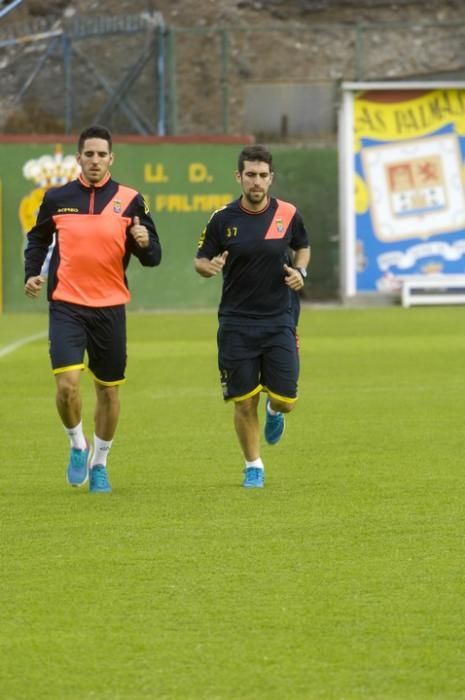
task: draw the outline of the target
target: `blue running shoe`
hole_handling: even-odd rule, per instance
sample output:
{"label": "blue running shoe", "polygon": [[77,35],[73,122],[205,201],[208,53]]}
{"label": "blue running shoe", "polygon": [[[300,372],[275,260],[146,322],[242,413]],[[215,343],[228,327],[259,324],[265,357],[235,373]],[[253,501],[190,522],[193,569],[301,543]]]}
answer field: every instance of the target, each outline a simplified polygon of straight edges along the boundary
{"label": "blue running shoe", "polygon": [[88,480],[89,475],[88,466],[89,451],[90,449],[88,442],[85,449],[70,448],[70,460],[67,469],[67,480],[70,485],[74,487],[79,487],[84,485]]}
{"label": "blue running shoe", "polygon": [[245,477],[242,486],[246,488],[264,488],[264,469],[253,467],[247,467],[244,471]]}
{"label": "blue running shoe", "polygon": [[112,489],[107,476],[107,472],[106,468],[102,465],[95,465],[90,471],[90,480],[89,493],[111,493]]}
{"label": "blue running shoe", "polygon": [[264,430],[265,438],[268,444],[273,445],[277,443],[281,438],[284,432],[285,426],[285,421],[283,413],[279,412],[274,415],[270,415],[268,408],[270,402],[267,397],[266,404],[266,418]]}

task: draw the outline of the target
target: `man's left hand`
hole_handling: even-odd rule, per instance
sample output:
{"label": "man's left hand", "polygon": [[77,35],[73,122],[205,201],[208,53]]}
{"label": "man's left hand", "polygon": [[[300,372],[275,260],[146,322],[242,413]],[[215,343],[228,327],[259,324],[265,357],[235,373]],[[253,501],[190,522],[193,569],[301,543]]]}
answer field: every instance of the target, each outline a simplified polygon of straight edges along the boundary
{"label": "man's left hand", "polygon": [[139,217],[135,216],[134,218],[132,227],[128,230],[133,237],[139,247],[144,248],[148,247],[149,243],[149,234],[147,228],[143,225],[141,225]]}
{"label": "man's left hand", "polygon": [[304,281],[302,276],[299,271],[285,264],[284,268],[286,275],[284,279],[286,285],[295,291],[301,290],[304,286]]}

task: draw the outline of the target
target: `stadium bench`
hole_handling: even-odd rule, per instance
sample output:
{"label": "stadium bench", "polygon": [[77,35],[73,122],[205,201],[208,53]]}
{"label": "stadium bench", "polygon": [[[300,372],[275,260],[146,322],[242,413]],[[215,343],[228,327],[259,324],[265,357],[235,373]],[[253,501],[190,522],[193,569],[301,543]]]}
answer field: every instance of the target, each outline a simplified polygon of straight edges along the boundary
{"label": "stadium bench", "polygon": [[463,304],[465,304],[465,275],[414,275],[403,277],[401,284],[401,300],[403,308],[415,305]]}

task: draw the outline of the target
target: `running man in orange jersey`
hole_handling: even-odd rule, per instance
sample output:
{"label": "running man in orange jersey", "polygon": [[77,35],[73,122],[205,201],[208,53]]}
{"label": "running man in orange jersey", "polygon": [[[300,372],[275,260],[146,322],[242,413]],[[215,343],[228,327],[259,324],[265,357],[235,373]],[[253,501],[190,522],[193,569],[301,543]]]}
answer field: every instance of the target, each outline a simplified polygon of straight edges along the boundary
{"label": "running man in orange jersey", "polygon": [[261,458],[258,411],[260,392],[267,392],[265,419],[265,439],[270,444],[276,444],[284,432],[284,414],[295,408],[299,363],[296,331],[299,300],[296,292],[303,288],[310,257],[310,249],[307,234],[301,216],[294,205],[268,196],[273,179],[272,154],[262,146],[257,145],[244,148],[239,156],[236,178],[242,192],[240,198],[214,212],[201,236],[194,264],[197,271],[202,277],[212,277],[221,272],[223,276],[222,296],[219,307],[218,360],[224,399],[234,401],[234,426],[245,460],[245,475],[243,486],[247,488],[260,488],[264,486],[264,466]]}
{"label": "running man in orange jersey", "polygon": [[[28,233],[25,254],[25,294],[32,298],[38,297],[45,280],[41,270],[50,245],[55,241],[48,269],[47,294],[49,302],[49,334],[51,363],[56,382],[56,407],[70,441],[70,456],[66,478],[71,486],[83,486],[88,480],[90,493],[111,493],[107,470],[107,459],[116,430],[120,410],[119,385],[125,381],[126,353],[126,303],[130,300],[125,271],[133,254],[143,266],[154,267],[161,262],[161,247],[155,225],[141,194],[112,180],[109,169],[113,162],[112,137],[108,129],[98,124],[84,130],[79,137],[77,161],[81,167],[81,174],[76,180],[46,192],[35,225]],[[84,435],[81,411],[80,376],[83,369],[85,351],[96,392],[94,444],[90,444]]]}

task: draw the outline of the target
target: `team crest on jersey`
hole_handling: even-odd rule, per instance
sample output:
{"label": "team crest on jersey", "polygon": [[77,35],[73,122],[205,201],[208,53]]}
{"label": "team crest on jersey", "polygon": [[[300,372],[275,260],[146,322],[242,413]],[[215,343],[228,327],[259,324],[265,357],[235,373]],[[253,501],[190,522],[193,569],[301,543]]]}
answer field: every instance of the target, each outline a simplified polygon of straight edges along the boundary
{"label": "team crest on jersey", "polygon": [[279,233],[283,233],[284,231],[284,223],[282,218],[277,218],[276,221],[276,228]]}
{"label": "team crest on jersey", "polygon": [[114,213],[119,214],[121,213],[121,210],[122,204],[120,200],[114,200],[113,203],[113,209]]}

